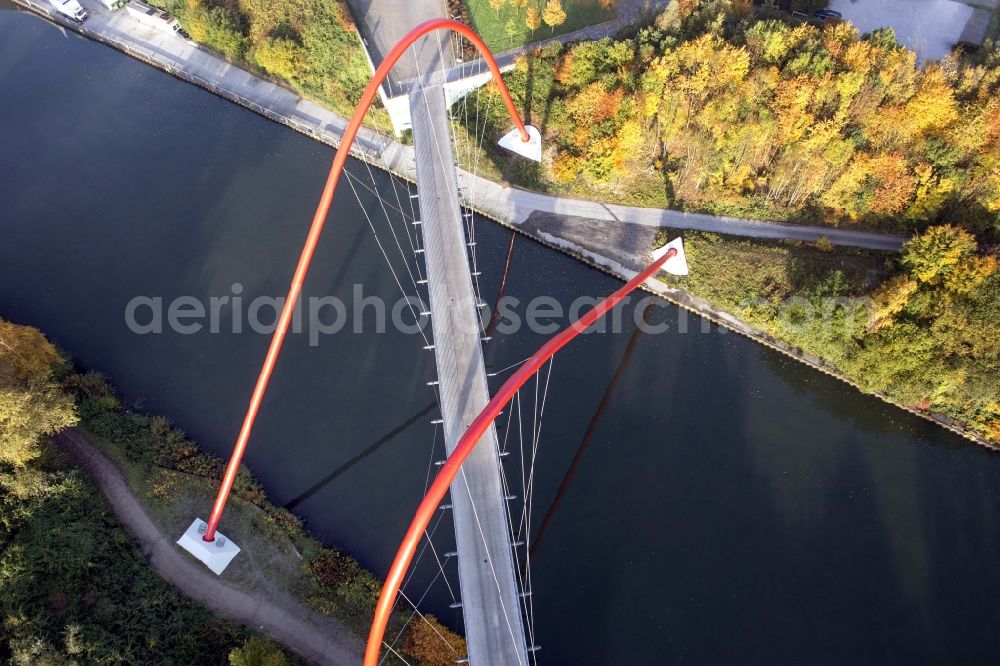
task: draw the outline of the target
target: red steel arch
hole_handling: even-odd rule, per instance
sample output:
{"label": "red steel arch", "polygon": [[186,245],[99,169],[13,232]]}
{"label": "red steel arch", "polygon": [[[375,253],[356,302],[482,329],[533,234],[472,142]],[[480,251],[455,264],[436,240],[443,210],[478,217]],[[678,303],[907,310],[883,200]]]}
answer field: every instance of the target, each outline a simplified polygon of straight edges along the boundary
{"label": "red steel arch", "polygon": [[551,338],[508,379],[470,425],[438,473],[419,506],[398,550],[380,593],[368,639],[363,666],[377,666],[384,635],[398,591],[421,539],[461,466],[490,426],[516,393],[554,354],[620,302],[647,279],[660,270],[667,261],[677,255],[677,249],[671,248],[641,272],[570,325]]}
{"label": "red steel arch", "polygon": [[327,180],[315,213],[262,367],[252,394],[250,402],[209,518],[203,541],[213,541],[242,459],[257,415],[278,357],[306,276],[328,214],[336,187],[353,143],[365,117],[375,98],[379,87],[405,52],[416,40],[433,31],[445,29],[458,33],[473,43],[486,61],[498,86],[508,113],[519,131],[523,141],[529,141],[530,137],[503,80],[498,66],[488,47],[472,29],[460,22],[448,19],[432,19],[419,24],[402,38],[385,57],[365,89],[346,128],[339,148],[336,152]]}

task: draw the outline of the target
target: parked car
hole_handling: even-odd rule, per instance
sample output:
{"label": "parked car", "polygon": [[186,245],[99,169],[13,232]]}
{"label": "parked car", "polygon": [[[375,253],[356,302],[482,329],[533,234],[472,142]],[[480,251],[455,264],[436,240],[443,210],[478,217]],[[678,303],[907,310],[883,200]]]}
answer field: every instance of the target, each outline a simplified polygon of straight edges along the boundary
{"label": "parked car", "polygon": [[818,19],[824,20],[829,18],[843,19],[843,14],[839,11],[827,9],[823,9],[821,10],[817,10],[813,15]]}
{"label": "parked car", "polygon": [[101,4],[109,10],[115,11],[125,6],[127,0],[100,0]]}
{"label": "parked car", "polygon": [[78,22],[83,22],[88,16],[88,15],[77,0],[49,0],[50,4],[60,13]]}

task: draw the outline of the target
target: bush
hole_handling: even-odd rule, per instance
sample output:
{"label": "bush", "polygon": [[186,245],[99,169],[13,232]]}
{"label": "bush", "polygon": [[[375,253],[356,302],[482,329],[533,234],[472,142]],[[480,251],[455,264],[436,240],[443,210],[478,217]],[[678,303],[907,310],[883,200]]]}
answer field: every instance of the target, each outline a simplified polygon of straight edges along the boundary
{"label": "bush", "polygon": [[449,666],[466,657],[468,652],[465,640],[445,627],[432,615],[427,615],[422,619],[412,619],[403,646],[405,652],[427,666]]}
{"label": "bush", "polygon": [[267,39],[255,47],[253,54],[254,59],[258,65],[267,71],[289,81],[293,80],[298,78],[301,70],[301,50],[298,44],[288,39]]}
{"label": "bush", "polygon": [[192,39],[218,51],[231,60],[241,60],[247,51],[248,43],[242,19],[220,7],[206,8],[200,5],[195,5],[182,13],[182,22]]}
{"label": "bush", "polygon": [[231,666],[286,666],[288,661],[282,649],[274,643],[266,639],[258,637],[254,637],[249,639],[241,646],[232,650],[229,655],[228,661]]}
{"label": "bush", "polygon": [[[103,499],[82,473],[49,456],[15,474],[0,472],[0,605],[0,617],[5,618],[0,637],[0,655],[8,654],[14,664],[97,664],[114,665],[147,664],[224,663],[231,649],[246,639],[247,632],[221,619],[180,595],[146,564],[134,541],[115,520]],[[24,487],[29,477],[31,488]]]}
{"label": "bush", "polygon": [[371,573],[361,567],[356,560],[336,550],[324,550],[310,565],[310,570],[318,582],[330,591],[334,593],[338,614],[360,630],[368,622],[372,614],[382,585]]}

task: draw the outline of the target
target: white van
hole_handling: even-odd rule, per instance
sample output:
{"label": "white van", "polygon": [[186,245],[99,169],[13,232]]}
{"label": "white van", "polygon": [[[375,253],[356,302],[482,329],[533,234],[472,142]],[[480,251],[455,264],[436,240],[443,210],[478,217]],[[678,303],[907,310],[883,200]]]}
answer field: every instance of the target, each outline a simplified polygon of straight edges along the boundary
{"label": "white van", "polygon": [[60,13],[78,22],[83,22],[88,16],[77,0],[49,0],[50,4]]}

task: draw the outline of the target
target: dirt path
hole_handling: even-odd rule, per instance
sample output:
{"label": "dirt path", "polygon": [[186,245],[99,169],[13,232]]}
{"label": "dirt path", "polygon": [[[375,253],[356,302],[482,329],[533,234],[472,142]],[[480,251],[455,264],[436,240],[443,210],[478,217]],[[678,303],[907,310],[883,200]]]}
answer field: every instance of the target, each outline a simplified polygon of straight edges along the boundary
{"label": "dirt path", "polygon": [[230,585],[181,552],[175,544],[176,535],[167,535],[161,532],[127,484],[117,465],[74,429],[70,429],[54,437],[58,446],[90,474],[111,506],[115,515],[135,539],[153,567],[170,583],[182,593],[221,615],[266,634],[304,658],[320,664],[357,664],[361,662],[362,645],[357,636],[343,625],[302,607],[293,608],[281,607],[269,600]]}

